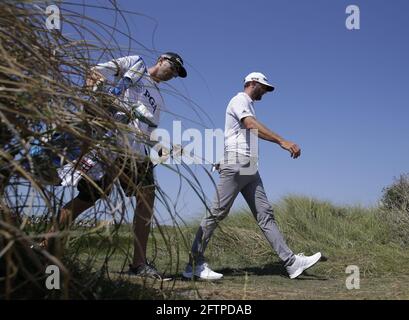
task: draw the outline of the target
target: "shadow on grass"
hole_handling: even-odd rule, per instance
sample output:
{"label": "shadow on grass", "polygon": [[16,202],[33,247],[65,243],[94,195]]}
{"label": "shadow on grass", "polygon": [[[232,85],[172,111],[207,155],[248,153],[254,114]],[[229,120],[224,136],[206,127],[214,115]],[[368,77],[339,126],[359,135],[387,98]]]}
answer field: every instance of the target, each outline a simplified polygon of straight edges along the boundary
{"label": "shadow on grass", "polygon": [[[266,264],[262,266],[255,266],[240,268],[225,268],[214,271],[221,273],[225,276],[234,277],[241,277],[246,275],[250,276],[254,275],[259,276],[274,276],[274,275],[283,277],[288,279],[288,275],[286,270],[282,263],[277,262],[273,263]],[[324,281],[329,279],[327,277],[311,274],[310,271],[305,271],[302,275],[293,280],[319,280]]]}
{"label": "shadow on grass", "polygon": [[221,273],[225,276],[243,276],[247,273],[249,275],[260,275],[258,276],[267,275],[273,275],[288,276],[284,267],[281,263],[270,263],[263,266],[253,266],[241,268],[223,268],[216,271]]}

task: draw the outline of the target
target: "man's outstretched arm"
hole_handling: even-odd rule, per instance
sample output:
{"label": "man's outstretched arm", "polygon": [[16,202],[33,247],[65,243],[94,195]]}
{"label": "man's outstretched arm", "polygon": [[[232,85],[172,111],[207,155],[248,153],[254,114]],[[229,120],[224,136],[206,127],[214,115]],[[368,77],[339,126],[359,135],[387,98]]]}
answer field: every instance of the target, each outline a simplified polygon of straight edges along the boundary
{"label": "man's outstretched arm", "polygon": [[286,140],[279,135],[275,133],[251,116],[249,116],[242,119],[243,124],[246,129],[256,129],[258,132],[258,137],[265,140],[275,143],[279,145],[284,149],[290,152],[292,158],[297,158],[301,155],[301,150],[298,145],[290,141]]}

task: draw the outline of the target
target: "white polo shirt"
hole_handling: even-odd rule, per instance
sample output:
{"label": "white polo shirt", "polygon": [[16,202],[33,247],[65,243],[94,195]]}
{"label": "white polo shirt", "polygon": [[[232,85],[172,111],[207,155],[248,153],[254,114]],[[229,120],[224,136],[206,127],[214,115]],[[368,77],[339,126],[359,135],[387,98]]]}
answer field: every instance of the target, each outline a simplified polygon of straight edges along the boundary
{"label": "white polo shirt", "polygon": [[[146,108],[152,123],[148,124],[138,119],[133,120],[130,125],[149,136],[154,129],[159,125],[160,113],[165,107],[164,101],[157,84],[150,76],[143,60],[140,56],[135,55],[112,60],[105,63],[98,64],[95,69],[106,77],[111,82],[110,85],[115,85],[122,77],[129,77],[133,83],[120,97],[123,101],[123,106],[128,109],[138,102],[142,103]],[[138,142],[134,135],[130,134],[128,142],[133,150],[145,154],[144,144]]]}
{"label": "white polo shirt", "polygon": [[258,157],[258,137],[252,134],[248,128],[247,130],[241,120],[249,116],[256,118],[253,101],[246,92],[240,92],[230,100],[226,110],[225,127],[225,152],[232,152],[251,157]]}
{"label": "white polo shirt", "polygon": [[[108,85],[115,86],[122,77],[129,77],[133,83],[120,97],[123,107],[129,109],[139,102],[144,105],[146,114],[150,114],[150,124],[143,122],[137,118],[128,124],[137,131],[127,134],[126,142],[121,139],[117,142],[125,146],[130,147],[134,152],[143,156],[149,155],[149,151],[146,145],[136,133],[140,131],[149,137],[151,132],[159,125],[160,111],[164,109],[164,101],[161,95],[157,84],[153,81],[148,72],[145,64],[141,57],[135,55],[112,60],[108,62],[99,64],[94,68],[104,76],[108,80]],[[102,163],[93,159],[92,150],[88,156],[83,157],[80,168],[86,172],[89,177],[96,181],[100,180],[105,174]],[[83,174],[79,170],[75,170],[76,166],[70,163],[59,169],[59,175],[63,181],[61,185],[76,185]],[[110,153],[106,155],[114,160],[118,155]],[[120,114],[119,111],[116,115]]]}

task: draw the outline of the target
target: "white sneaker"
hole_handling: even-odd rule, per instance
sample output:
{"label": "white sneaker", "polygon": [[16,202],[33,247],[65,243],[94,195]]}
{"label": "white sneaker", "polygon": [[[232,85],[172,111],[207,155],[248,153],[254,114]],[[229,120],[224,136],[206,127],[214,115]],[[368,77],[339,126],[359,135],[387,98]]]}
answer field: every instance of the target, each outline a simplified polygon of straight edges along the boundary
{"label": "white sneaker", "polygon": [[207,263],[203,263],[195,266],[195,269],[193,273],[193,268],[189,263],[186,267],[184,272],[183,273],[183,277],[190,279],[192,279],[194,275],[195,276],[201,279],[208,280],[217,280],[222,278],[223,274],[215,272],[209,268],[208,264]]}
{"label": "white sneaker", "polygon": [[303,253],[296,255],[295,256],[295,260],[293,264],[289,266],[285,267],[289,275],[290,279],[293,279],[297,277],[302,274],[302,272],[306,270],[311,267],[319,261],[321,257],[321,253],[319,252],[311,256],[306,256],[305,257]]}

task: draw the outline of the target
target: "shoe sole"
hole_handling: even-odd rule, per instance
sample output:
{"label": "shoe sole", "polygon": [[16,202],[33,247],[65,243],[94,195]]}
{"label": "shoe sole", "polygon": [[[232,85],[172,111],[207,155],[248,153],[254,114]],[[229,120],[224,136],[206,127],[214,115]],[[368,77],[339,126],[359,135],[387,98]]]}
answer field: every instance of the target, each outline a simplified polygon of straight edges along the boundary
{"label": "shoe sole", "polygon": [[171,281],[174,279],[171,277],[165,277],[167,278],[163,278],[159,281],[166,282]]}
{"label": "shoe sole", "polygon": [[296,270],[298,271],[294,274],[290,276],[290,279],[294,279],[301,275],[302,273],[313,266],[319,261],[320,261],[322,254],[321,256],[321,252],[318,257],[315,261],[312,262],[306,267],[302,269]]}
{"label": "shoe sole", "polygon": [[146,279],[159,281],[164,282],[173,280],[173,278],[171,277],[156,278],[154,277],[144,275],[140,275],[136,274],[131,271],[129,271],[125,273],[129,275],[129,276],[136,277],[142,279]]}
{"label": "shoe sole", "polygon": [[206,278],[195,275],[191,274],[193,273],[188,273],[184,272],[182,274],[185,279],[193,280],[191,279],[195,278],[193,279],[208,280],[212,281],[215,280],[219,280],[223,278],[223,275],[220,277],[215,278],[217,277]]}
{"label": "shoe sole", "polygon": [[146,280],[148,280],[164,282],[172,281],[174,279],[170,277],[162,278],[157,278],[146,276],[144,276],[136,275],[132,273],[127,273],[131,276]]}

